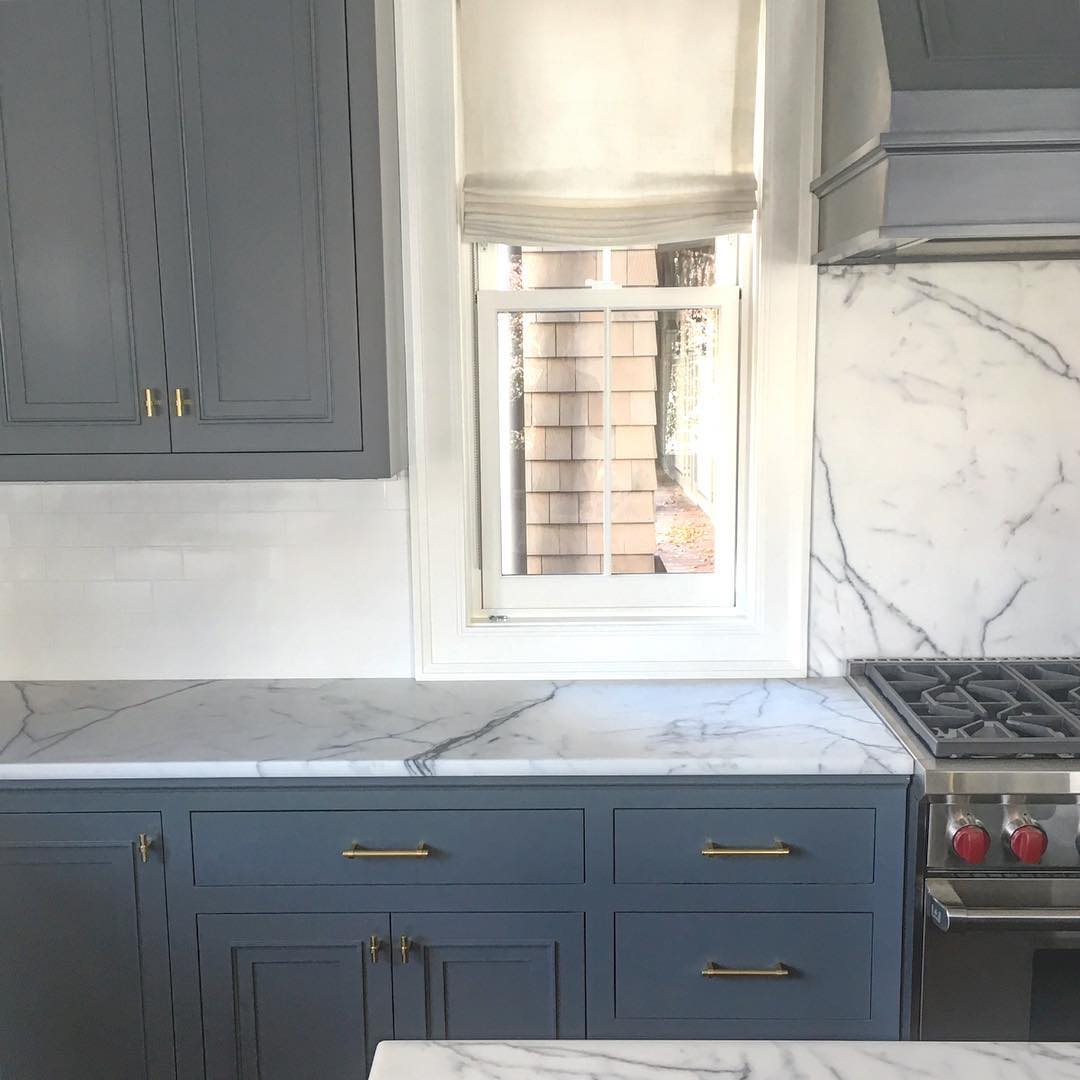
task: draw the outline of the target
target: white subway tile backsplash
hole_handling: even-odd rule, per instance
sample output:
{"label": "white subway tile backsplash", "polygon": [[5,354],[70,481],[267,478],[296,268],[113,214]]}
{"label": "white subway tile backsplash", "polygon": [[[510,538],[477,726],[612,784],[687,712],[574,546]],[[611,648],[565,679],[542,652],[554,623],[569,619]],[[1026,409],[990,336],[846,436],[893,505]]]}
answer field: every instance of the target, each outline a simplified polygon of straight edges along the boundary
{"label": "white subway tile backsplash", "polygon": [[13,583],[13,596],[15,610],[40,614],[54,613],[62,617],[79,613],[82,609],[85,585],[81,582],[51,581],[25,581]]}
{"label": "white subway tile backsplash", "polygon": [[34,548],[11,547],[0,550],[0,581],[39,580],[45,578],[46,549]]}
{"label": "white subway tile backsplash", "polygon": [[69,546],[75,534],[73,520],[70,515],[30,512],[9,514],[10,541],[12,546],[25,547],[52,547]]}
{"label": "white subway tile backsplash", "polygon": [[172,506],[168,509],[190,511],[201,511],[242,512],[250,507],[250,484],[242,481],[235,482],[215,481],[213,482],[191,482],[178,485],[174,488]]}
{"label": "white subway tile backsplash", "polygon": [[86,512],[91,513],[112,510],[111,495],[115,485],[90,483],[72,484],[51,483],[42,485],[40,495],[41,509],[47,513],[67,513]]}
{"label": "white subway tile backsplash", "polygon": [[184,576],[188,579],[197,580],[205,579],[226,580],[249,579],[271,579],[281,577],[284,561],[277,549],[267,548],[190,547],[183,549]]}
{"label": "white subway tile backsplash", "polygon": [[285,522],[287,515],[280,512],[264,511],[266,512],[241,512],[219,513],[217,522],[218,538],[222,544],[235,545],[264,545],[284,543],[286,532]]}
{"label": "white subway tile backsplash", "polygon": [[60,514],[50,515],[54,520],[66,522],[68,526],[68,535],[59,543],[65,546],[130,546],[143,544],[146,540],[146,534],[150,517],[142,513],[123,513],[94,512],[90,513]]}
{"label": "white subway tile backsplash", "polygon": [[161,512],[145,516],[140,543],[150,546],[179,546],[213,544],[218,541],[218,515],[210,512]]}
{"label": "white subway tile backsplash", "polygon": [[287,514],[285,525],[285,542],[291,544],[337,544],[352,543],[363,544],[370,535],[372,523],[372,512],[362,513],[339,511],[312,511]]}
{"label": "white subway tile backsplash", "polygon": [[0,612],[0,678],[49,679],[406,676],[412,672],[407,520],[408,490],[404,477],[385,481],[192,482],[0,485]]}
{"label": "white subway tile backsplash", "polygon": [[254,481],[247,484],[248,508],[252,510],[315,510],[318,505],[317,490],[322,481],[286,481],[264,482]]}
{"label": "white subway tile backsplash", "polygon": [[84,584],[83,601],[87,610],[113,612],[129,612],[148,613],[153,610],[153,596],[151,583],[142,581],[95,581]]}
{"label": "white subway tile backsplash", "polygon": [[109,580],[115,578],[115,552],[113,548],[71,547],[65,548],[47,549],[45,553],[45,575],[47,579],[61,581],[94,581]]}
{"label": "white subway tile backsplash", "polygon": [[0,513],[28,513],[37,512],[42,509],[42,490],[47,485],[37,484],[0,484]]}
{"label": "white subway tile backsplash", "polygon": [[154,581],[183,578],[183,557],[181,548],[155,547],[116,548],[116,576],[118,580]]}

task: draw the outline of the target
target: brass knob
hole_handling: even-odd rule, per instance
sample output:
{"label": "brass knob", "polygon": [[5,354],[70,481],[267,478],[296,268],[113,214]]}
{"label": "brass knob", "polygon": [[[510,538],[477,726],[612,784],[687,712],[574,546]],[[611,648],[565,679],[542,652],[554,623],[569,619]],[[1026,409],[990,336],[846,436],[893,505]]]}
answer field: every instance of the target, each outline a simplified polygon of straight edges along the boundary
{"label": "brass knob", "polygon": [[409,938],[405,935],[401,935],[400,940],[400,952],[402,963],[406,965],[409,961],[411,943]]}
{"label": "brass knob", "polygon": [[144,389],[144,410],[147,418],[154,418],[157,414],[160,403],[159,392],[153,388],[148,387]]}
{"label": "brass knob", "polygon": [[190,398],[184,388],[176,387],[174,391],[174,409],[176,417],[184,417],[186,408],[191,404]]}
{"label": "brass knob", "polygon": [[145,865],[148,862],[151,849],[153,845],[153,840],[145,833],[140,833],[138,837],[137,847],[141,860]]}
{"label": "brass knob", "polygon": [[379,937],[375,935],[370,936],[369,950],[372,964],[377,964],[381,945]]}

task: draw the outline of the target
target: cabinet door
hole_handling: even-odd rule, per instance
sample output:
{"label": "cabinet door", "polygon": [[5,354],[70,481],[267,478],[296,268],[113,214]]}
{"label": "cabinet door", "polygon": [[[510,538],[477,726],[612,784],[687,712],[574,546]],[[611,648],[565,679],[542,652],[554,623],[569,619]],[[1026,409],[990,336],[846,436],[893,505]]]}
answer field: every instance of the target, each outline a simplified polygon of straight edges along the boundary
{"label": "cabinet door", "polygon": [[[14,1080],[138,1080],[162,1080],[175,1075],[164,882],[157,814],[0,814],[0,1076]],[[144,862],[135,842],[141,832],[153,843]]]}
{"label": "cabinet door", "polygon": [[[365,1076],[378,1041],[393,1037],[387,916],[382,914],[298,914],[206,914],[198,916],[198,929],[206,1071],[207,1080],[358,1080]],[[378,939],[375,962],[371,956],[372,935]]]}
{"label": "cabinet door", "polygon": [[[529,913],[441,914],[395,914],[393,925],[395,1037],[411,1039],[525,1039],[581,1038],[585,1037],[583,915],[574,913]],[[408,955],[402,955],[402,938]]]}
{"label": "cabinet door", "polygon": [[[359,380],[358,304],[348,57],[344,0],[151,0],[151,79],[157,90],[152,109],[174,450],[188,452],[359,451],[362,443]],[[369,103],[375,143],[356,149],[378,158],[377,95]],[[188,403],[177,417],[176,389]]]}
{"label": "cabinet door", "polygon": [[0,412],[0,453],[98,453],[169,451],[169,425],[163,409],[151,419],[145,415],[144,389],[164,395],[165,378],[140,0],[9,0],[0,4],[0,359],[3,408]]}

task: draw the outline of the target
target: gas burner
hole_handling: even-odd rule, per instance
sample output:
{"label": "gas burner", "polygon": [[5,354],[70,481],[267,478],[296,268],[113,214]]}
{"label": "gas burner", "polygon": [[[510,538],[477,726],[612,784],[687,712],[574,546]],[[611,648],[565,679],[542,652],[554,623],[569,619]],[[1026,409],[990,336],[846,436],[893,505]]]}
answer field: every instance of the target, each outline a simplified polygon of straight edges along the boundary
{"label": "gas burner", "polygon": [[865,671],[936,757],[1080,757],[1080,662],[1055,661],[1023,662],[944,661],[881,663],[868,664]]}

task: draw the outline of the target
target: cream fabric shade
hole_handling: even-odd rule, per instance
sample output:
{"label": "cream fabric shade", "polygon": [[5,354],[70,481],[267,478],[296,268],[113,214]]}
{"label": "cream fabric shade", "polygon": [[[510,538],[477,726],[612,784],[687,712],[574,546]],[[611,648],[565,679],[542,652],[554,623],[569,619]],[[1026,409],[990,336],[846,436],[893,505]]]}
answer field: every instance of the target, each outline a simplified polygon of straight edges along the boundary
{"label": "cream fabric shade", "polygon": [[760,0],[459,0],[464,130],[463,230],[466,240],[601,246],[689,240],[747,229],[758,200],[753,165],[754,116]]}

